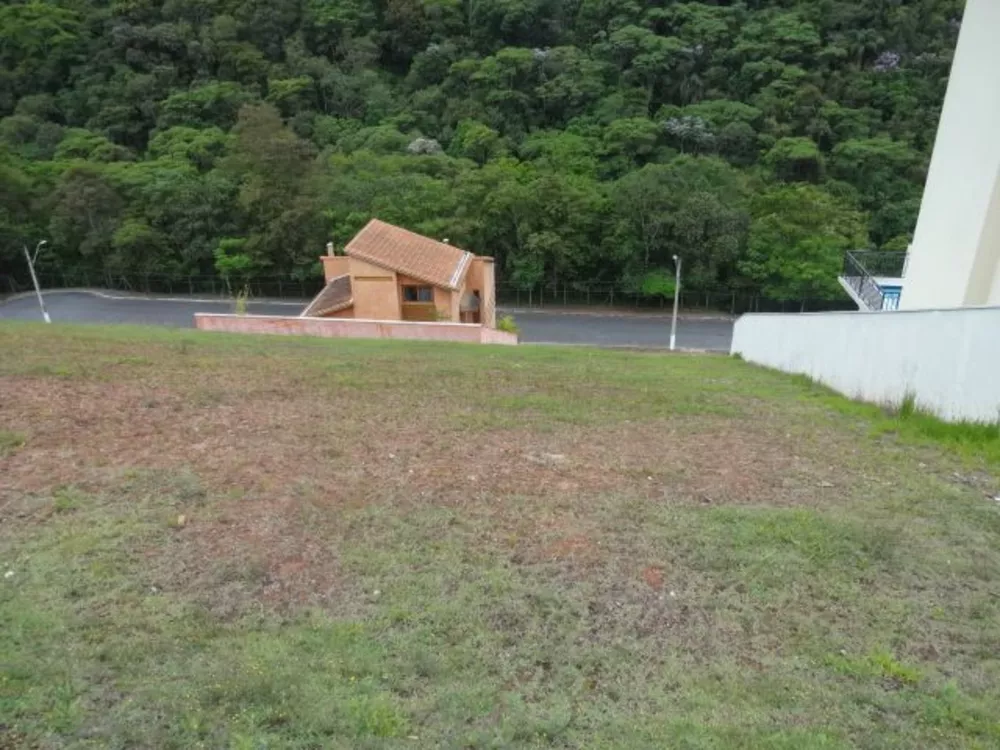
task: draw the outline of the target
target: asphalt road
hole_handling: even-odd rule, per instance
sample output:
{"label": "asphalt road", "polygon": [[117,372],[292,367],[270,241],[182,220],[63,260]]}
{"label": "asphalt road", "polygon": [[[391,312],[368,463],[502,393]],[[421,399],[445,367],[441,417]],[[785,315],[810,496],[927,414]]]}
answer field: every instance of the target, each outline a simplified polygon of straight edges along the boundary
{"label": "asphalt road", "polygon": [[[562,312],[527,310],[503,310],[514,315],[521,328],[522,342],[588,345],[611,347],[666,348],[669,344],[670,316],[580,312]],[[232,301],[131,296],[105,296],[101,292],[45,292],[46,305],[53,322],[151,324],[178,327],[192,327],[194,312],[232,312]],[[682,318],[678,324],[678,347],[683,348],[729,351],[733,322],[723,318]],[[0,303],[0,319],[40,320],[41,316],[35,296],[22,296]],[[298,302],[249,302],[248,313],[264,315],[297,315],[305,304]]]}
{"label": "asphalt road", "polygon": [[[670,316],[580,312],[521,311],[511,311],[521,329],[522,342],[572,344],[611,347],[669,348]],[[686,349],[699,349],[729,352],[734,324],[725,318],[682,318],[678,320],[677,346]]]}

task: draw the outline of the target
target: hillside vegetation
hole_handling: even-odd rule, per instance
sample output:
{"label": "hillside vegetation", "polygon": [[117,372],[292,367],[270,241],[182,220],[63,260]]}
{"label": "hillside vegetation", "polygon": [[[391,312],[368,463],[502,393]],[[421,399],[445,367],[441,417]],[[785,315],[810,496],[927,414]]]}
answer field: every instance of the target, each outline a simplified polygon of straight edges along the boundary
{"label": "hillside vegetation", "polygon": [[836,270],[845,248],[905,249],[912,231],[962,12],[962,0],[764,0],[704,2],[589,0],[16,0],[0,8],[0,273],[20,274],[19,244],[49,237],[45,269],[110,276],[220,274],[233,278],[315,276],[317,255],[330,238],[342,245],[371,215],[496,256],[504,282],[524,286],[602,282],[652,294],[670,294],[671,255],[683,255],[690,289],[759,289],[776,300],[837,295]]}

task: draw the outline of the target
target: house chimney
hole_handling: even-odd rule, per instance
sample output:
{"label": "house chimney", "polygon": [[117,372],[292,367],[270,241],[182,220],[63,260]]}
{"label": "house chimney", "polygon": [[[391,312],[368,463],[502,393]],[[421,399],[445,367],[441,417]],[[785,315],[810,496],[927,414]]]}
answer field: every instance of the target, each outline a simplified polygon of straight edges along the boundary
{"label": "house chimney", "polygon": [[326,245],[327,255],[329,256],[333,256],[335,255],[334,246],[333,242],[328,242]]}

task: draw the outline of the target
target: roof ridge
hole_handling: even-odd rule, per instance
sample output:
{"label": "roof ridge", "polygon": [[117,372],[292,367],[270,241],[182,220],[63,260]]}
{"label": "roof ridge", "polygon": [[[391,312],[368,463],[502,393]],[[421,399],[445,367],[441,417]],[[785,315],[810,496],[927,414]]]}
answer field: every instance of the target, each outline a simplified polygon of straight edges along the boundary
{"label": "roof ridge", "polygon": [[457,290],[474,254],[450,244],[389,223],[373,217],[345,247],[345,254],[436,286],[453,290]]}

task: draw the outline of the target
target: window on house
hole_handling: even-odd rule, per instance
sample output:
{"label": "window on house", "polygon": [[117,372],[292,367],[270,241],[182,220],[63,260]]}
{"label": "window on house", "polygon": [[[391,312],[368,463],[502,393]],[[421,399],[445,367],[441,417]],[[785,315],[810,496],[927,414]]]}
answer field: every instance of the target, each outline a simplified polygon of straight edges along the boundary
{"label": "window on house", "polygon": [[428,286],[403,286],[403,301],[409,303],[433,303],[433,288]]}

